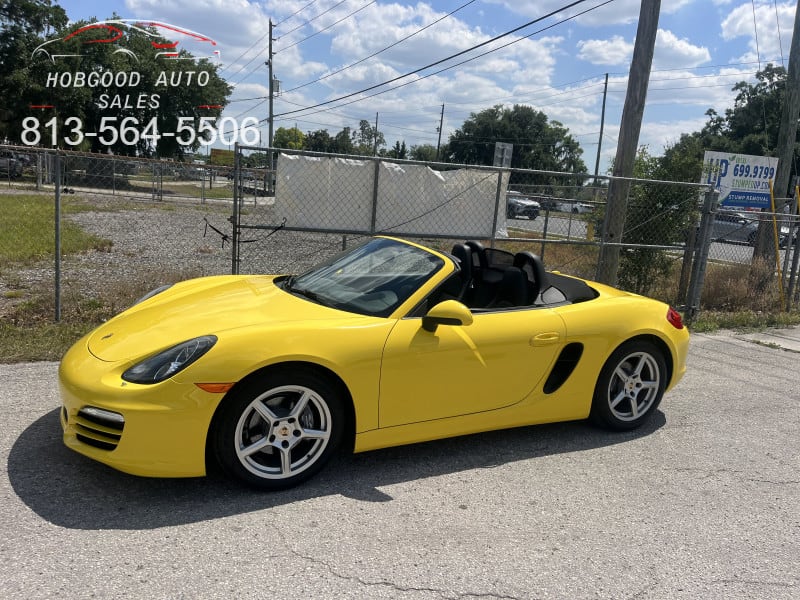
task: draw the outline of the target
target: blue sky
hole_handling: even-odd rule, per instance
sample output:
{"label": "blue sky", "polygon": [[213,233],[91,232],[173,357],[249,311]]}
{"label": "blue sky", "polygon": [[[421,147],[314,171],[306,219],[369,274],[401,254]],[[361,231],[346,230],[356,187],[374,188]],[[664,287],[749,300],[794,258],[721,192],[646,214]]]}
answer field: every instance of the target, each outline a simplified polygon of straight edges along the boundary
{"label": "blue sky", "polygon": [[[333,134],[364,119],[377,123],[389,146],[399,139],[409,145],[437,143],[437,128],[444,103],[443,141],[473,113],[498,104],[528,104],[563,123],[583,146],[586,165],[592,170],[598,147],[604,74],[610,74],[601,165],[602,173],[614,155],[639,11],[639,0],[589,0],[481,49],[480,53],[512,41],[516,43],[469,62],[432,75],[455,60],[394,83],[415,82],[368,98],[383,88],[314,110],[301,109],[357,92],[472,47],[571,3],[566,0],[437,0],[422,2],[373,0],[155,0],[61,0],[71,20],[117,16],[158,20],[197,31],[217,40],[221,51],[223,75],[236,88],[224,116],[266,118],[268,21],[275,23],[274,69],[283,91],[274,101],[275,127],[298,127],[302,132],[325,129]],[[755,72],[769,62],[787,64],[796,3],[773,0],[663,0],[653,68],[640,141],[656,155],[681,135],[701,128],[709,107],[721,112],[733,104],[732,86],[739,81],[753,81]],[[576,12],[594,8],[585,14],[574,18]],[[459,62],[479,53],[462,55]]]}

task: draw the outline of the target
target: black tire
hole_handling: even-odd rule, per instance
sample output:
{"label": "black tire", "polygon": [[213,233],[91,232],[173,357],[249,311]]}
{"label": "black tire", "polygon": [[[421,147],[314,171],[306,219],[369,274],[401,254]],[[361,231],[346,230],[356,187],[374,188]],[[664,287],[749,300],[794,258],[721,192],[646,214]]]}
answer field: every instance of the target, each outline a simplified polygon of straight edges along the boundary
{"label": "black tire", "polygon": [[590,416],[591,420],[602,427],[622,431],[638,428],[650,418],[660,403],[666,387],[667,368],[662,352],[652,343],[642,340],[635,340],[624,343],[613,352],[601,370],[595,389]]}
{"label": "black tire", "polygon": [[515,210],[509,207],[508,209],[507,207],[507,218],[511,219],[515,219],[516,217],[516,215]]}
{"label": "black tire", "polygon": [[755,246],[756,244],[757,236],[757,232],[753,231],[748,234],[747,243],[750,246]]}
{"label": "black tire", "polygon": [[341,442],[345,423],[345,412],[339,387],[313,370],[301,368],[288,368],[268,373],[263,379],[252,381],[225,399],[211,434],[211,442],[214,455],[225,473],[263,491],[285,489],[299,484],[313,476],[325,465]]}

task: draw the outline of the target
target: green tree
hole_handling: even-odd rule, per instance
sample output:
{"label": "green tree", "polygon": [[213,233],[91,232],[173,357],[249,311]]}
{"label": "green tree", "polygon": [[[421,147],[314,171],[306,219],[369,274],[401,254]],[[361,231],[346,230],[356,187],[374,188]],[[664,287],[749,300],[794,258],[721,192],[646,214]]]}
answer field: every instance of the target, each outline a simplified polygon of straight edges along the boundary
{"label": "green tree", "polygon": [[17,142],[22,128],[22,119],[30,115],[30,104],[38,104],[42,87],[30,62],[31,54],[42,41],[56,29],[66,27],[68,20],[66,13],[62,7],[55,5],[49,0],[0,0],[0,99],[0,141],[6,139]]}
{"label": "green tree", "polygon": [[277,148],[286,148],[299,150],[305,148],[305,136],[296,126],[292,128],[279,127],[275,132],[273,138],[273,146]]}
{"label": "green tree", "polygon": [[334,140],[326,129],[322,129],[311,132],[307,132],[305,136],[304,149],[310,151],[330,153],[334,151],[335,144]]}
{"label": "green tree", "polygon": [[383,133],[380,132],[367,121],[362,119],[359,123],[359,129],[352,131],[352,143],[357,154],[367,156],[371,156],[386,144]]}
{"label": "green tree", "polygon": [[381,153],[382,155],[390,158],[403,159],[408,158],[408,151],[405,142],[396,141],[394,146],[389,150]]}
{"label": "green tree", "polygon": [[436,147],[430,144],[424,144],[420,145],[415,145],[410,148],[410,158],[414,160],[421,161],[433,162],[437,161],[437,151]]}
{"label": "green tree", "polygon": [[[782,67],[769,64],[763,70],[756,73],[756,83],[738,82],[731,89],[737,93],[733,106],[722,115],[710,108],[706,113],[708,120],[700,131],[681,135],[678,141],[666,148],[660,167],[666,178],[677,181],[700,182],[704,151],[716,151],[751,154],[761,156],[773,156],[777,140],[781,110],[785,93],[786,70]],[[800,157],[800,146],[796,145],[793,164],[797,164]]]}
{"label": "green tree", "polygon": [[448,144],[450,161],[467,164],[493,165],[496,142],[510,143],[514,145],[511,163],[512,168],[545,170],[572,173],[585,173],[587,169],[581,157],[583,152],[579,144],[559,121],[549,121],[544,113],[525,105],[515,105],[510,109],[498,105],[473,114],[450,136]]}
{"label": "green tree", "polygon": [[351,128],[345,126],[333,139],[333,146],[331,151],[334,153],[343,154],[357,154],[359,153],[353,143],[353,140]]}

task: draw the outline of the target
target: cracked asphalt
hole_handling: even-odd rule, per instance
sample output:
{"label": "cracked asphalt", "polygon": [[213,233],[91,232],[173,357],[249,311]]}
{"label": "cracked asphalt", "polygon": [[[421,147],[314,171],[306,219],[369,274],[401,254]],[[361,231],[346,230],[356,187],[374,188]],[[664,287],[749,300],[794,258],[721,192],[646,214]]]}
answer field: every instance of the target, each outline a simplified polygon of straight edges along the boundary
{"label": "cracked asphalt", "polygon": [[638,599],[671,598],[800,598],[800,472],[798,356],[788,345],[724,333],[693,336],[686,378],[665,399],[651,427],[634,433],[612,434],[579,422],[523,428],[338,458],[320,476],[302,487],[276,494],[255,493],[223,479],[159,480],[128,477],[66,450],[60,441],[55,363],[0,365],[0,450],[3,459],[0,480],[0,598],[34,598],[207,598],[334,599],[589,598]]}

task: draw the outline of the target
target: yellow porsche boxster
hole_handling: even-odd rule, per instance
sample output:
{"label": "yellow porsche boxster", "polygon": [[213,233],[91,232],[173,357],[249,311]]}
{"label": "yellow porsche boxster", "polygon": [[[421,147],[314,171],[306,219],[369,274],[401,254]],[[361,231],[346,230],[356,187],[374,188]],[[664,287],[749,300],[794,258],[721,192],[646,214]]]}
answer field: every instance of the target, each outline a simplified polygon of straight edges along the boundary
{"label": "yellow porsche boxster", "polygon": [[67,447],[122,471],[143,476],[180,477],[205,475],[208,460],[216,460],[227,474],[259,488],[278,489],[298,484],[318,472],[338,447],[360,451],[509,427],[589,418],[605,428],[633,430],[652,417],[664,394],[684,376],[689,336],[677,312],[661,302],[546,270],[538,256],[526,251],[513,254],[471,242],[457,243],[449,254],[397,239],[376,236],[301,275],[218,276],[189,280],[153,292],[79,341],[64,356],[59,370],[64,438]]}

